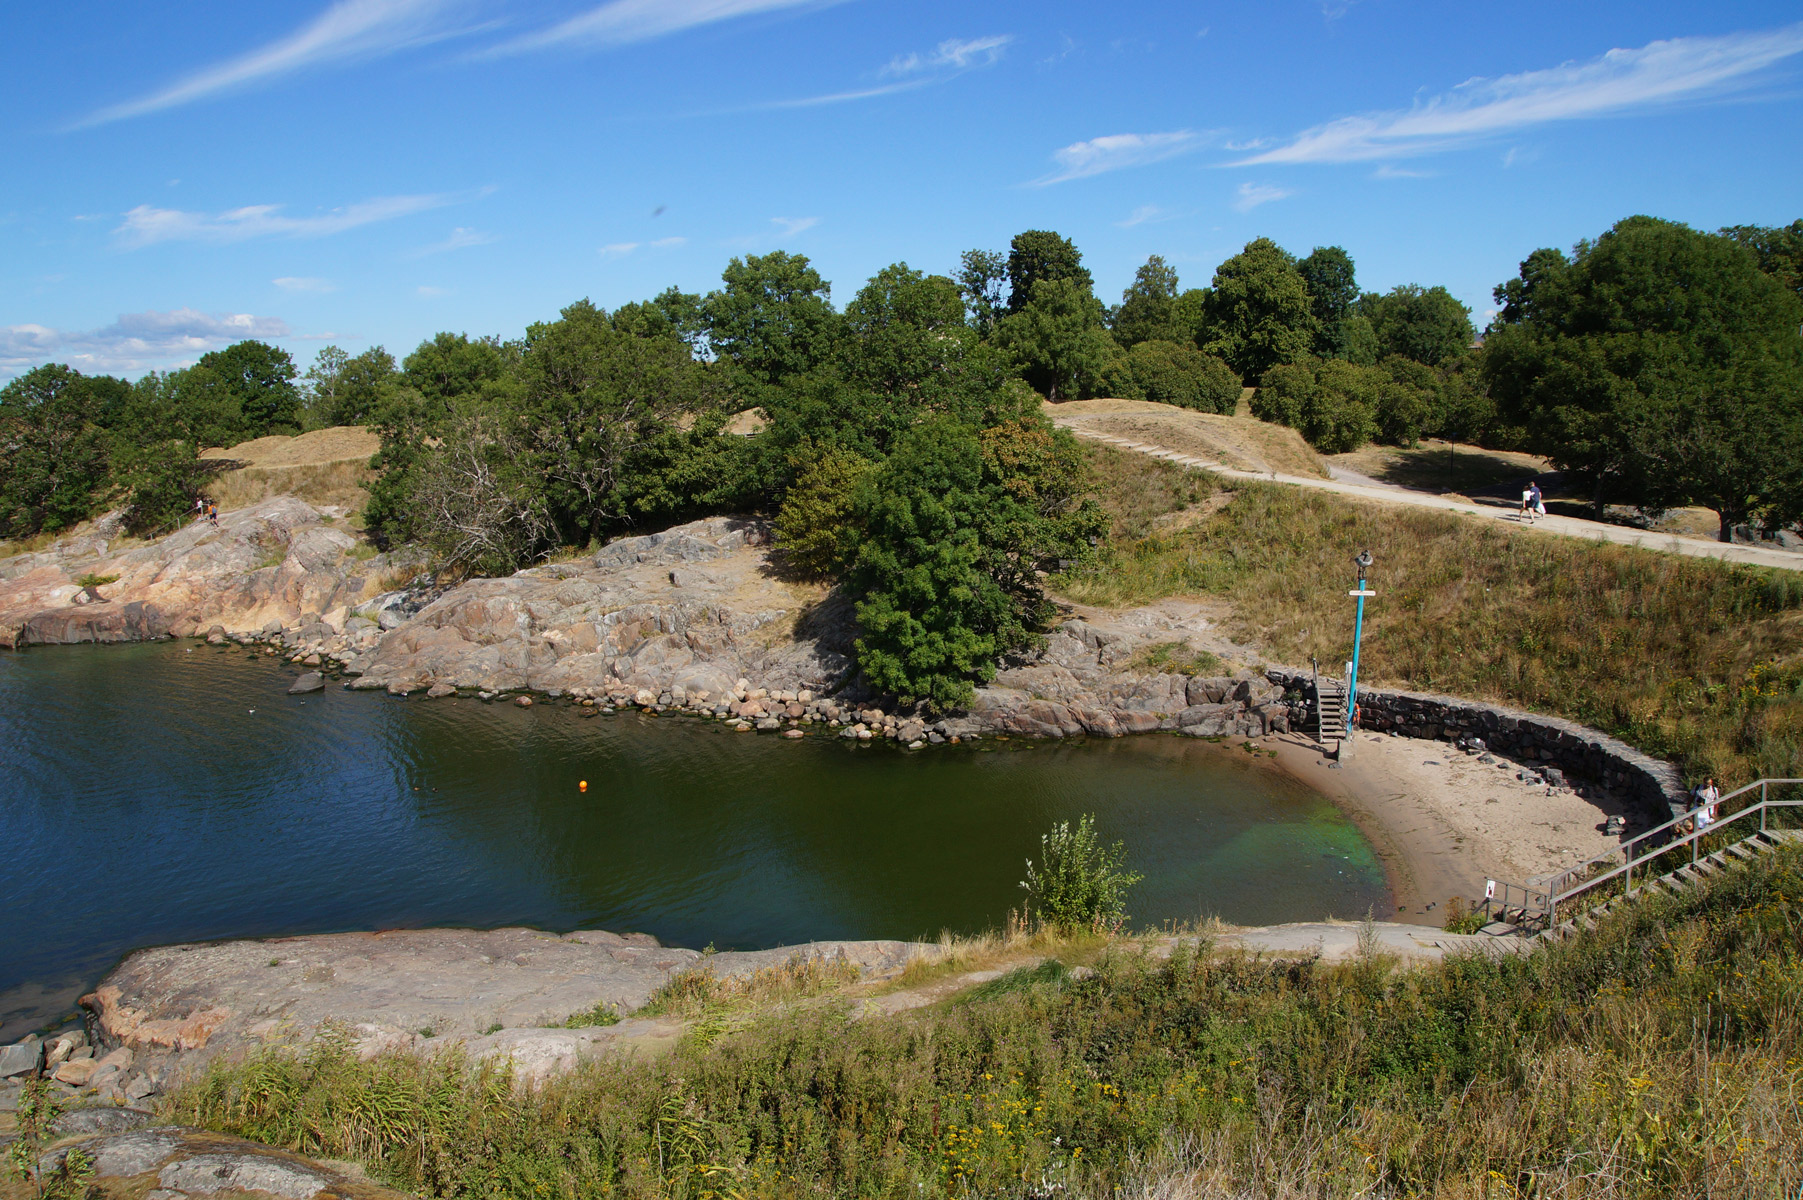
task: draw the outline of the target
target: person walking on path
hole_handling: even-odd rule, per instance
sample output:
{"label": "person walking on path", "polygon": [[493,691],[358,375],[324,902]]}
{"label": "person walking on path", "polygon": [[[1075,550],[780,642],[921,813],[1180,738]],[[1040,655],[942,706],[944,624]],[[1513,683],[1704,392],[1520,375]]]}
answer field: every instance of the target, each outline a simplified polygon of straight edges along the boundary
{"label": "person walking on path", "polygon": [[1536,479],[1530,483],[1529,491],[1531,519],[1536,520],[1547,515],[1543,494]]}
{"label": "person walking on path", "polygon": [[207,513],[210,524],[216,529],[218,525],[218,509],[216,503],[209,503]]}
{"label": "person walking on path", "polygon": [[1533,522],[1533,503],[1536,484],[1531,481],[1521,494],[1520,507],[1518,515],[1518,520],[1529,522]]}

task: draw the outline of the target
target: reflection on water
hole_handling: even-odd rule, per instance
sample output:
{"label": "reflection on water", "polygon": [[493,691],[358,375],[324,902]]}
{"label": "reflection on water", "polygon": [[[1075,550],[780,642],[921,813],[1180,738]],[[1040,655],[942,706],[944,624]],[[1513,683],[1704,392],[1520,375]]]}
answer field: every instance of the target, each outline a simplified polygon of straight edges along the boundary
{"label": "reflection on water", "polygon": [[583,720],[562,704],[524,709],[469,700],[411,701],[339,690],[288,698],[293,668],[237,650],[161,646],[43,648],[0,656],[0,1012],[8,1035],[59,1011],[130,948],[177,941],[380,927],[524,924],[648,931],[673,944],[755,947],[827,937],[908,937],[998,925],[1018,899],[1022,865],[1049,824],[1091,810],[1146,878],[1131,897],[1137,923],[1214,914],[1247,924],[1356,915],[1387,906],[1375,857],[1352,826],[1325,800],[1229,748],[1169,736],[1058,744],[992,741],[916,752],[825,737],[793,741],[735,733],[711,723],[629,714]]}

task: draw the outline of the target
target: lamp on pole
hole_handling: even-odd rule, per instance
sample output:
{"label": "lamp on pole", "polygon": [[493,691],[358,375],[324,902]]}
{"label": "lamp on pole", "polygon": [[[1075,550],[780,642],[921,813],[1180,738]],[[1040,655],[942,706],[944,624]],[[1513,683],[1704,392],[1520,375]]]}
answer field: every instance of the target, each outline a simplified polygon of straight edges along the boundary
{"label": "lamp on pole", "polygon": [[1362,550],[1353,560],[1358,570],[1358,585],[1348,594],[1356,598],[1355,634],[1352,658],[1349,664],[1346,709],[1346,738],[1342,745],[1342,753],[1350,745],[1354,717],[1357,707],[1357,684],[1359,659],[1362,640],[1362,625],[1366,598],[1374,596],[1375,592],[1367,587],[1366,573],[1373,564],[1373,558],[1368,550]]}

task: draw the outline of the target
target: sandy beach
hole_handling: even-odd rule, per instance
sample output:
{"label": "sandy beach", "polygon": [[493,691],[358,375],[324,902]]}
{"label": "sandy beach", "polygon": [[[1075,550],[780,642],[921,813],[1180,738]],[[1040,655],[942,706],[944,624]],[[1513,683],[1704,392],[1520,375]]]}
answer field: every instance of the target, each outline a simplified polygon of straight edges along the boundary
{"label": "sandy beach", "polygon": [[1619,845],[1619,839],[1601,832],[1608,815],[1633,815],[1615,802],[1586,799],[1566,790],[1552,791],[1517,780],[1518,765],[1502,758],[1488,766],[1449,743],[1366,733],[1359,735],[1353,754],[1337,768],[1305,734],[1277,735],[1261,742],[1278,753],[1279,766],[1339,804],[1367,836],[1384,864],[1399,921],[1438,926],[1445,919],[1447,900],[1456,895],[1469,902],[1482,896],[1486,877],[1521,882],[1568,867]]}

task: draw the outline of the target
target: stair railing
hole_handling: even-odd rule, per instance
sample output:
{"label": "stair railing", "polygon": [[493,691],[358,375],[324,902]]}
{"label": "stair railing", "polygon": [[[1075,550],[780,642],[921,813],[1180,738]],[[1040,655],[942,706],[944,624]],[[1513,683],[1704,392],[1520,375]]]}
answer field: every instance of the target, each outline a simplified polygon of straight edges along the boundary
{"label": "stair railing", "polygon": [[[1694,865],[1701,855],[1699,843],[1735,823],[1750,837],[1750,822],[1757,816],[1759,834],[1769,831],[1771,817],[1779,810],[1803,807],[1803,800],[1772,799],[1770,792],[1773,787],[1803,785],[1803,779],[1765,778],[1737,789],[1714,802],[1718,816],[1700,829],[1695,821],[1701,805],[1631,838],[1618,848],[1547,878],[1538,889],[1499,882],[1505,895],[1518,893],[1534,902],[1522,904],[1526,923],[1538,920],[1544,930],[1556,926],[1561,905],[1581,898],[1619,877],[1624,896],[1634,893],[1636,868],[1641,868],[1642,885],[1681,867],[1669,866],[1653,872],[1647,866],[1689,848],[1689,865]],[[1759,798],[1724,816],[1731,801],[1757,791]]]}

